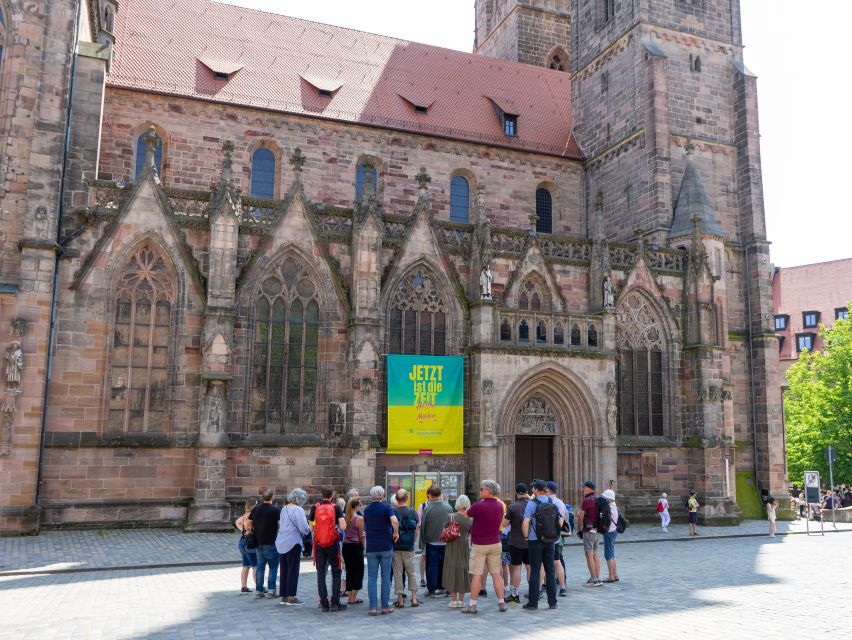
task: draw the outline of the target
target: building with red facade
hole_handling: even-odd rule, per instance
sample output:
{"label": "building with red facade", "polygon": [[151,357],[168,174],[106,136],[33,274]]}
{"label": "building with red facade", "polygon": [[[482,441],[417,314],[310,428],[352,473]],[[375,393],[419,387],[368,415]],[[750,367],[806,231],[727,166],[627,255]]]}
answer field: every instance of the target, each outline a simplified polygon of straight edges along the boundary
{"label": "building with red facade", "polygon": [[[786,490],[777,342],[772,321],[771,264],[763,210],[756,79],[744,66],[738,0],[477,0],[474,53],[464,53],[205,0],[0,0],[3,46],[0,73],[2,188],[0,192],[0,333],[7,356],[0,439],[0,531],[25,532],[60,526],[176,525],[198,530],[227,527],[234,508],[265,485],[281,493],[299,485],[315,496],[323,486],[368,488],[394,473],[464,473],[468,492],[489,476],[507,488],[535,476],[555,479],[574,503],[585,479],[617,491],[629,514],[652,516],[659,491],[674,501],[697,489],[705,523],[739,519],[734,473],[748,475],[759,492],[784,500]],[[385,353],[464,356],[464,453],[445,456],[387,454]]]}

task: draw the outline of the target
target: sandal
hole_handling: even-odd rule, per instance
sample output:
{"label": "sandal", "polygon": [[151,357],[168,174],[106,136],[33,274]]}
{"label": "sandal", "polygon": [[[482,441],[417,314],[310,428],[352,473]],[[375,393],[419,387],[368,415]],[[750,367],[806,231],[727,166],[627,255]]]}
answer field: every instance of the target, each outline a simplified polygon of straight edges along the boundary
{"label": "sandal", "polygon": [[394,611],[394,609],[390,608],[388,609],[382,609],[381,614],[382,615],[388,615],[393,613]]}
{"label": "sandal", "polygon": [[371,616],[377,616],[378,614],[376,610],[374,609],[370,609],[368,615]]}
{"label": "sandal", "polygon": [[417,601],[413,601],[410,606],[413,608],[416,608],[420,606],[420,603]]}
{"label": "sandal", "polygon": [[608,578],[603,580],[604,583],[612,583],[619,582],[619,578],[617,577],[613,577],[615,578]]}
{"label": "sandal", "polygon": [[393,606],[396,608],[404,608],[404,603],[403,603],[396,601]]}
{"label": "sandal", "polygon": [[362,604],[365,602],[361,599],[357,599],[354,601],[348,602],[349,605],[353,605]]}

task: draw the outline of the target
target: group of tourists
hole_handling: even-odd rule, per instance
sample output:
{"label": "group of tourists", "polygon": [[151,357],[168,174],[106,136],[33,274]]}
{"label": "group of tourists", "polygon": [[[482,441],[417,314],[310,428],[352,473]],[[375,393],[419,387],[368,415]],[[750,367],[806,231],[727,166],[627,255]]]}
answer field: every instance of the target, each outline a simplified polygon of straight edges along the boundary
{"label": "group of tourists", "polygon": [[[558,497],[559,486],[553,481],[534,480],[530,485],[517,484],[513,501],[501,501],[499,483],[486,479],[480,484],[479,499],[473,503],[463,494],[456,499],[454,507],[444,500],[441,487],[433,484],[427,491],[427,501],[415,508],[409,504],[409,492],[400,488],[388,501],[381,485],[370,489],[370,501],[364,508],[359,492],[352,488],[343,499],[336,500],[332,488],[322,489],[322,498],[306,514],[307,493],[294,488],[282,509],[273,504],[273,491],[263,489],[260,502],[250,499],[235,524],[241,535],[238,546],[242,556],[241,593],[250,593],[248,578],[252,571],[256,598],[280,598],[281,605],[296,606],[304,604],[297,595],[301,555],[309,547],[317,573],[318,606],[325,612],[338,612],[364,602],[358,597],[363,585],[366,553],[368,615],[389,615],[397,609],[420,606],[419,587],[426,598],[449,597],[448,608],[477,615],[480,598],[487,597],[486,582],[490,575],[499,612],[507,612],[509,603],[521,603],[521,569],[525,566],[528,589],[524,610],[537,610],[544,595],[549,609],[557,609],[559,597],[567,596],[565,563],[562,554],[565,539],[575,533],[582,538],[589,576],[585,586],[596,587],[619,581],[615,551],[616,537],[628,524],[619,513],[612,489],[597,495],[594,482],[584,482],[582,503],[574,525],[573,509]],[[415,548],[421,549],[420,584],[415,573]],[[607,576],[602,579],[599,549],[603,547]],[[326,581],[330,569],[331,590]]]}

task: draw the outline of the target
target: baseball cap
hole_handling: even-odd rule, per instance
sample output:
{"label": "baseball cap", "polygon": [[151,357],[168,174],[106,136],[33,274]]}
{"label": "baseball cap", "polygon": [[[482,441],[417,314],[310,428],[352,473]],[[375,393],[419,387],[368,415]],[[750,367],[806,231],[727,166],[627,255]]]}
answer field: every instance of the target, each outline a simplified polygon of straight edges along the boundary
{"label": "baseball cap", "polygon": [[546,483],[546,486],[547,490],[552,491],[554,492],[558,490],[558,484],[554,481],[551,480]]}
{"label": "baseball cap", "polygon": [[533,490],[537,490],[542,491],[546,489],[546,483],[542,480],[533,480],[532,485]]}
{"label": "baseball cap", "polygon": [[595,490],[596,486],[595,486],[594,482],[590,481],[586,481],[583,485],[585,487]]}
{"label": "baseball cap", "polygon": [[611,489],[607,489],[609,490],[605,490],[602,494],[602,498],[603,497],[610,500],[615,500],[615,493]]}
{"label": "baseball cap", "polygon": [[515,490],[517,494],[525,493],[527,492],[527,488],[525,484],[523,483],[518,483],[516,486]]}

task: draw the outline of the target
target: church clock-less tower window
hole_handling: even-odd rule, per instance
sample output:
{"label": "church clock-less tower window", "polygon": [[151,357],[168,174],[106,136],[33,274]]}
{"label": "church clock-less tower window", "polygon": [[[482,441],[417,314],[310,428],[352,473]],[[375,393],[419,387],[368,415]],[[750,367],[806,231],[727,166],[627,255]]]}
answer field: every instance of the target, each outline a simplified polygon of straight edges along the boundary
{"label": "church clock-less tower window", "polygon": [[109,412],[109,430],[131,432],[161,432],[166,430],[167,420],[168,371],[170,360],[170,339],[174,298],[174,274],[160,253],[150,243],[146,243],[134,252],[122,271],[117,283],[111,362]]}
{"label": "church clock-less tower window", "polygon": [[256,432],[309,432],[315,422],[320,316],[316,284],[301,261],[288,256],[279,267],[263,278],[257,296],[255,310],[251,397],[250,405],[252,430]]}

